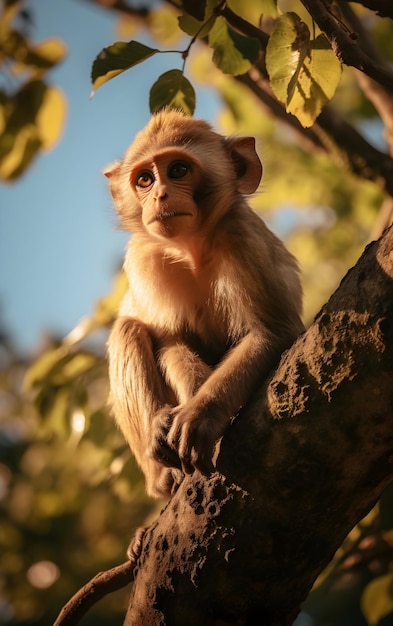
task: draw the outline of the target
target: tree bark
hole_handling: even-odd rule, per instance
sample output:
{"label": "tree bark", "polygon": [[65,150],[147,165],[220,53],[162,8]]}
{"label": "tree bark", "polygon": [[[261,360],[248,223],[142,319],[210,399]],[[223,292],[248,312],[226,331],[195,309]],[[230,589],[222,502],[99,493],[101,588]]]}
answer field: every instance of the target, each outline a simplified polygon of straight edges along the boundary
{"label": "tree bark", "polygon": [[351,270],[310,327],[283,356],[275,372],[227,430],[221,444],[216,473],[207,479],[198,473],[186,478],[177,492],[145,534],[125,622],[126,626],[201,626],[251,625],[280,626],[292,624],[302,602],[319,574],[331,559],[349,531],[371,509],[393,476],[393,233],[391,227],[379,241],[369,245],[355,267]]}

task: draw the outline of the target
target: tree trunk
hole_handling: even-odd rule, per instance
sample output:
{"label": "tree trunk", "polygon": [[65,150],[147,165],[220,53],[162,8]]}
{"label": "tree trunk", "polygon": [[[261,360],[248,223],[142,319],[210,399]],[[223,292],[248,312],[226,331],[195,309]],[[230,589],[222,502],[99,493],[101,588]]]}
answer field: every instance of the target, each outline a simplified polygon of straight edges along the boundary
{"label": "tree trunk", "polygon": [[126,626],[290,625],[318,575],[328,563],[349,531],[373,506],[393,476],[393,228],[379,240],[369,245],[357,264],[346,276],[338,289],[310,327],[283,356],[275,372],[227,430],[221,444],[216,473],[207,479],[198,473],[186,478],[177,492],[145,534],[125,622]]}

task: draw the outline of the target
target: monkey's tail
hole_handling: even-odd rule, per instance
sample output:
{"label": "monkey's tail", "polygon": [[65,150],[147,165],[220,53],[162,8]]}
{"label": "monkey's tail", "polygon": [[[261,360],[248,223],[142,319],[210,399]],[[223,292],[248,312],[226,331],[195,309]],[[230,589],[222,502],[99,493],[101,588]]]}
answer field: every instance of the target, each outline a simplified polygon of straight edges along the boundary
{"label": "monkey's tail", "polygon": [[134,580],[136,564],[141,552],[143,537],[146,531],[146,527],[140,527],[136,531],[134,536],[129,545],[127,552],[129,559],[128,561],[111,569],[101,572],[95,576],[72,597],[61,610],[53,626],[76,626],[89,609],[101,599],[107,595],[126,586]]}

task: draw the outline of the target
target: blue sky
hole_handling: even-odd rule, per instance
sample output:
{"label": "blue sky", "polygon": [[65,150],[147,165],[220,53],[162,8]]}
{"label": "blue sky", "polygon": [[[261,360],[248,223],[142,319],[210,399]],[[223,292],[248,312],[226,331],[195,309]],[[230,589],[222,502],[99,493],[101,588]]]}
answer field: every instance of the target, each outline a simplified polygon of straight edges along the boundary
{"label": "blue sky", "polygon": [[[96,301],[110,290],[114,271],[121,263],[127,235],[118,229],[106,181],[101,172],[105,165],[120,157],[139,129],[145,125],[149,118],[148,97],[150,87],[163,71],[180,67],[180,57],[169,55],[156,56],[100,88],[93,99],[89,101],[91,63],[102,47],[116,41],[116,14],[98,8],[83,0],[30,0],[35,25],[33,35],[36,42],[58,35],[68,45],[68,58],[48,76],[51,83],[60,86],[67,96],[68,104],[67,121],[62,139],[52,151],[39,157],[27,173],[13,185],[0,185],[0,325],[11,334],[17,348],[23,352],[31,352],[48,330],[65,336],[84,315],[89,314]],[[199,89],[196,115],[214,123],[220,103],[214,93]]]}

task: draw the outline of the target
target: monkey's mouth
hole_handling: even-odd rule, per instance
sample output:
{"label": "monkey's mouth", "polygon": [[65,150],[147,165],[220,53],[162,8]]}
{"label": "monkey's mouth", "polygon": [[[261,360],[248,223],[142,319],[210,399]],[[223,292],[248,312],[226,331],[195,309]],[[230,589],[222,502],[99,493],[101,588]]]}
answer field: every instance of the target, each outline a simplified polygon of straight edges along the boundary
{"label": "monkey's mouth", "polygon": [[148,225],[152,224],[156,221],[164,221],[173,217],[188,216],[189,216],[193,215],[189,212],[164,211],[163,211],[156,214],[149,220]]}

